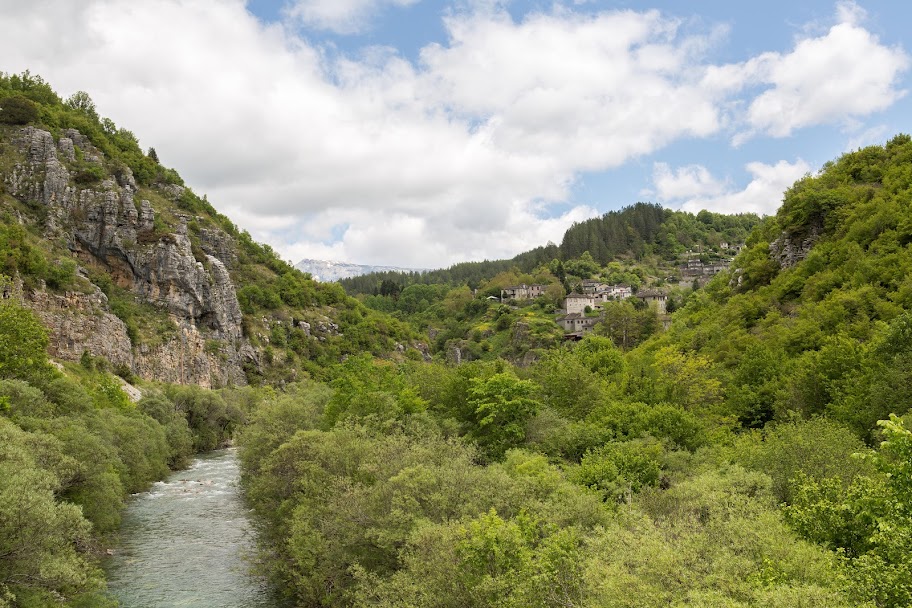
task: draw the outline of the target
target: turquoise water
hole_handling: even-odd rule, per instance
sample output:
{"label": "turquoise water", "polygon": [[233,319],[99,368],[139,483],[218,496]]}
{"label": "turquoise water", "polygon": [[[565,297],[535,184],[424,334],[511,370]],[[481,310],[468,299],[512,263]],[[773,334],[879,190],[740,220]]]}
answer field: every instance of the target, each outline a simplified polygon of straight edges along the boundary
{"label": "turquoise water", "polygon": [[235,449],[226,449],[210,453],[195,460],[189,469],[175,473],[165,481],[156,483],[149,491],[132,497],[124,514],[119,546],[105,564],[110,590],[124,608],[273,608],[277,605],[263,581],[250,574],[248,557],[254,549],[254,539],[247,512],[238,491],[239,468]]}

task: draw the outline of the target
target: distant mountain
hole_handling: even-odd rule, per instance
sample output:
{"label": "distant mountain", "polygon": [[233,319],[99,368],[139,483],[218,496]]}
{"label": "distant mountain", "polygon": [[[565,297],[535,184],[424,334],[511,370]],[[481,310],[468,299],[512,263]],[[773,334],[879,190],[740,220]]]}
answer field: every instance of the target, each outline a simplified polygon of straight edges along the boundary
{"label": "distant mountain", "polygon": [[325,282],[331,282],[372,273],[385,272],[400,272],[404,273],[421,272],[427,269],[414,269],[386,266],[361,265],[343,262],[308,259],[304,259],[296,264],[296,268],[311,275],[314,280]]}

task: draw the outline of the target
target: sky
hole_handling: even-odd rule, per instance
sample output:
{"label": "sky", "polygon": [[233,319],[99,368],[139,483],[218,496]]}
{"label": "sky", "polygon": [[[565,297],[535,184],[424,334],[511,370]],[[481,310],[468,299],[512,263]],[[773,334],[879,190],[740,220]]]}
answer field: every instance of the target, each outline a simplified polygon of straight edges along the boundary
{"label": "sky", "polygon": [[144,148],[154,147],[163,164],[175,168],[194,191],[289,262],[307,258],[418,268],[444,267],[462,261],[505,258],[561,238],[570,224],[645,200],[685,211],[774,214],[791,183],[844,153],[911,131],[912,3],[891,0],[734,2],[727,0],[637,2],[585,0],[59,0],[0,0],[0,72],[40,74],[65,98],[80,90],[88,92],[102,115],[134,133]]}

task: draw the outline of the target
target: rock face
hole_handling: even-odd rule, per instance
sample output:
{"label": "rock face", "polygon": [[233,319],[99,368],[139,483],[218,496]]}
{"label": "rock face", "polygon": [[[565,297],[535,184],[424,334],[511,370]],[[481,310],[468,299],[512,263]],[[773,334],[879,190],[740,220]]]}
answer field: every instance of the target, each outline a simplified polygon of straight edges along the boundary
{"label": "rock face", "polygon": [[[52,355],[65,359],[78,359],[85,350],[131,368],[139,377],[170,382],[199,384],[206,387],[245,383],[244,362],[256,363],[256,354],[243,336],[241,311],[228,270],[236,261],[231,237],[217,229],[199,230],[198,249],[193,246],[185,221],[173,234],[156,229],[155,214],[148,200],[135,201],[137,186],[128,167],[115,167],[115,176],[90,187],[78,187],[66,164],[75,162],[80,151],[83,165],[102,165],[102,156],[81,133],[70,128],[56,143],[50,133],[31,127],[22,128],[15,142],[23,159],[5,178],[7,192],[26,204],[41,206],[46,211],[45,230],[47,237],[64,240],[76,257],[88,265],[104,268],[115,284],[135,294],[137,300],[166,311],[176,330],[163,342],[153,345],[131,345],[125,324],[110,312],[107,299],[99,289],[93,294],[52,295],[40,289],[25,295],[24,301],[36,311],[52,332]],[[182,188],[172,186],[165,194],[180,197]]]}
{"label": "rock face", "polygon": [[806,258],[811,249],[818,239],[821,233],[822,227],[816,224],[811,226],[806,235],[798,236],[785,231],[774,241],[769,246],[770,255],[773,260],[777,261],[783,270],[794,266]]}
{"label": "rock face", "polygon": [[49,350],[52,357],[65,360],[78,360],[85,350],[97,354],[102,354],[113,364],[133,367],[133,356],[131,343],[125,323],[109,311],[107,298],[98,288],[91,295],[68,291],[63,295],[53,295],[42,289],[28,291],[22,294],[22,302],[34,311],[48,329],[50,341]]}

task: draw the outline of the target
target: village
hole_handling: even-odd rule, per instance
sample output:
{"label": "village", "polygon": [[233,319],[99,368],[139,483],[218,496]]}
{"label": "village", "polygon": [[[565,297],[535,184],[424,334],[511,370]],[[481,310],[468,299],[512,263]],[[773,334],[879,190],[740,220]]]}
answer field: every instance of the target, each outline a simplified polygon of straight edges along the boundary
{"label": "village", "polygon": [[[575,291],[566,296],[563,302],[563,308],[557,311],[555,320],[564,330],[566,340],[579,340],[604,319],[603,308],[605,303],[623,301],[634,297],[646,307],[653,308],[662,326],[667,329],[671,320],[667,305],[668,293],[661,289],[635,289],[628,284],[609,284],[596,279],[583,279]],[[688,251],[685,255],[685,261],[677,267],[678,277],[668,277],[683,286],[689,285],[702,286],[715,275],[729,270],[734,257],[706,256],[700,251]],[[547,284],[522,284],[501,289],[500,302],[514,301],[519,302],[533,300],[546,294]],[[732,244],[721,242],[720,249],[729,254],[737,254],[744,248],[744,244]]]}
{"label": "village", "polygon": [[[565,297],[562,310],[557,311],[555,321],[565,330],[565,339],[571,340],[580,338],[602,320],[601,311],[605,302],[614,301],[621,301],[635,296],[647,306],[653,307],[661,319],[667,316],[666,308],[667,294],[659,290],[640,290],[635,293],[630,285],[610,285],[597,280],[582,280],[581,288],[582,293],[574,292]],[[548,286],[539,284],[530,285],[522,284],[501,289],[501,301],[506,302],[512,300],[517,302],[531,300],[544,295]]]}

